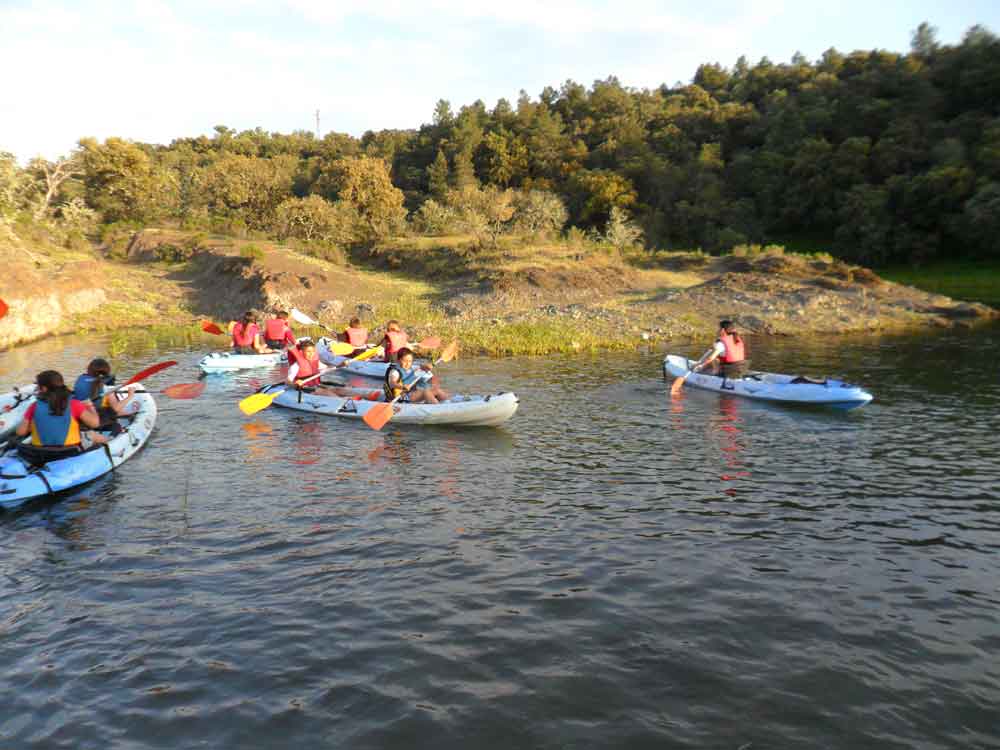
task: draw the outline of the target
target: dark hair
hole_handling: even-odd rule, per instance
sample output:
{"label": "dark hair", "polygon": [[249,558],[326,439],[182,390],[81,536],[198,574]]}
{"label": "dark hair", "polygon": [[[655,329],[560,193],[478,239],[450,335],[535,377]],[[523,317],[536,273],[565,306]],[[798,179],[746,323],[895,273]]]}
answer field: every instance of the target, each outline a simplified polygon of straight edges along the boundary
{"label": "dark hair", "polygon": [[736,343],[740,343],[741,339],[738,333],[737,333],[735,324],[729,320],[724,320],[719,322],[719,328],[732,335]]}
{"label": "dark hair", "polygon": [[87,365],[87,374],[94,379],[91,385],[90,396],[90,400],[96,400],[101,393],[103,385],[109,381],[111,372],[110,364],[104,358],[95,358]]}
{"label": "dark hair", "polygon": [[256,314],[251,310],[249,310],[244,314],[242,322],[245,325],[256,322],[257,318]]}
{"label": "dark hair", "polygon": [[36,385],[47,390],[40,397],[48,403],[50,412],[56,416],[61,416],[64,412],[70,399],[70,390],[66,387],[63,377],[58,371],[48,370],[38,374],[36,378]]}
{"label": "dark hair", "polygon": [[401,347],[396,353],[397,361],[401,361],[402,358],[407,355],[413,355],[413,351],[407,347]]}
{"label": "dark hair", "polygon": [[276,318],[282,319],[286,319],[289,317],[289,313],[283,310],[279,310],[276,314]]}
{"label": "dark hair", "polygon": [[315,347],[316,345],[314,341],[310,338],[304,338],[297,341],[296,344],[297,348],[301,351],[308,347]]}
{"label": "dark hair", "polygon": [[357,317],[352,317],[349,322],[349,326],[353,328],[360,327],[361,323],[360,319]]}

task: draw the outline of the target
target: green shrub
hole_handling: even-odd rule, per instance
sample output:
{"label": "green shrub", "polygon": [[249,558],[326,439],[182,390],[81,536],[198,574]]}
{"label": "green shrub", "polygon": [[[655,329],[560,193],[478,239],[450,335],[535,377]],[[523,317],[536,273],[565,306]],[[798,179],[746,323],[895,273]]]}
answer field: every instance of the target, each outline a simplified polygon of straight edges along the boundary
{"label": "green shrub", "polygon": [[194,251],[185,244],[180,246],[169,243],[164,243],[159,245],[155,248],[154,252],[158,260],[165,263],[179,263],[188,261],[192,256]]}
{"label": "green shrub", "polygon": [[241,246],[239,253],[241,257],[250,259],[252,261],[258,261],[263,259],[264,255],[264,250],[255,244],[252,243]]}

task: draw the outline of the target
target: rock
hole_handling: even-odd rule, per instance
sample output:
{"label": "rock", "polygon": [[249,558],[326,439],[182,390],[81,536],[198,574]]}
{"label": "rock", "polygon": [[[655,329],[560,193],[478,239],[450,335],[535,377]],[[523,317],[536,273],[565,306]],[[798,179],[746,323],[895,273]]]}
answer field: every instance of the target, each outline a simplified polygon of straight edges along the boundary
{"label": "rock", "polygon": [[362,318],[375,316],[375,309],[370,303],[359,303],[356,307],[356,313],[358,317]]}
{"label": "rock", "polygon": [[642,332],[641,334],[641,338],[643,341],[647,341],[651,338],[649,333],[647,332]]}
{"label": "rock", "polygon": [[443,305],[443,311],[447,316],[452,317],[459,317],[462,313],[461,309],[455,306],[450,304]]}
{"label": "rock", "polygon": [[343,311],[343,303],[339,300],[328,300],[319,303],[317,307],[318,311],[323,315],[331,317],[339,317]]}

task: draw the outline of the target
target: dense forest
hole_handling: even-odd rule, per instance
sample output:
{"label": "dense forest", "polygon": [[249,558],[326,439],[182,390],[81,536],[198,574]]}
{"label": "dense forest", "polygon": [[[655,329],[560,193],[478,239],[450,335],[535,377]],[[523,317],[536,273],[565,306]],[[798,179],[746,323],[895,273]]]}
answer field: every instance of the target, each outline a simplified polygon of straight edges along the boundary
{"label": "dense forest", "polygon": [[1000,257],[1000,39],[982,27],[972,27],[958,45],[940,45],[926,23],[914,32],[908,55],[878,50],[843,54],[831,48],[815,63],[797,54],[789,63],[737,61],[733,68],[702,64],[689,84],[636,91],[611,78],[586,86],[571,82],[489,108],[479,101],[455,111],[446,100],[438,102],[431,122],[413,130],[368,131],[360,139],[341,134],[238,132],[219,125],[212,137],[179,138],[167,146],[84,138],[74,153],[54,162],[38,159],[21,169],[9,154],[0,154],[0,223],[16,231],[38,221],[63,226],[68,241],[101,232],[101,227],[167,222],[198,229],[273,236],[333,248],[366,243],[394,233],[471,233],[493,242],[503,232],[557,233],[574,227],[619,242],[644,241],[648,246],[718,252],[749,242],[790,241],[870,265],[927,261],[942,257]]}

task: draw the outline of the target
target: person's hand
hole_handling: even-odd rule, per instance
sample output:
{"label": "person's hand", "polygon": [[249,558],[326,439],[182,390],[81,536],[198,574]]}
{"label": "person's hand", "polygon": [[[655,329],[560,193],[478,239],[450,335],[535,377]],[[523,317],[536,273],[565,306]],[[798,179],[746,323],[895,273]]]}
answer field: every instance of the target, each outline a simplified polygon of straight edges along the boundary
{"label": "person's hand", "polygon": [[431,363],[428,363],[421,365],[421,369],[425,371],[429,372],[433,370],[433,364]]}

